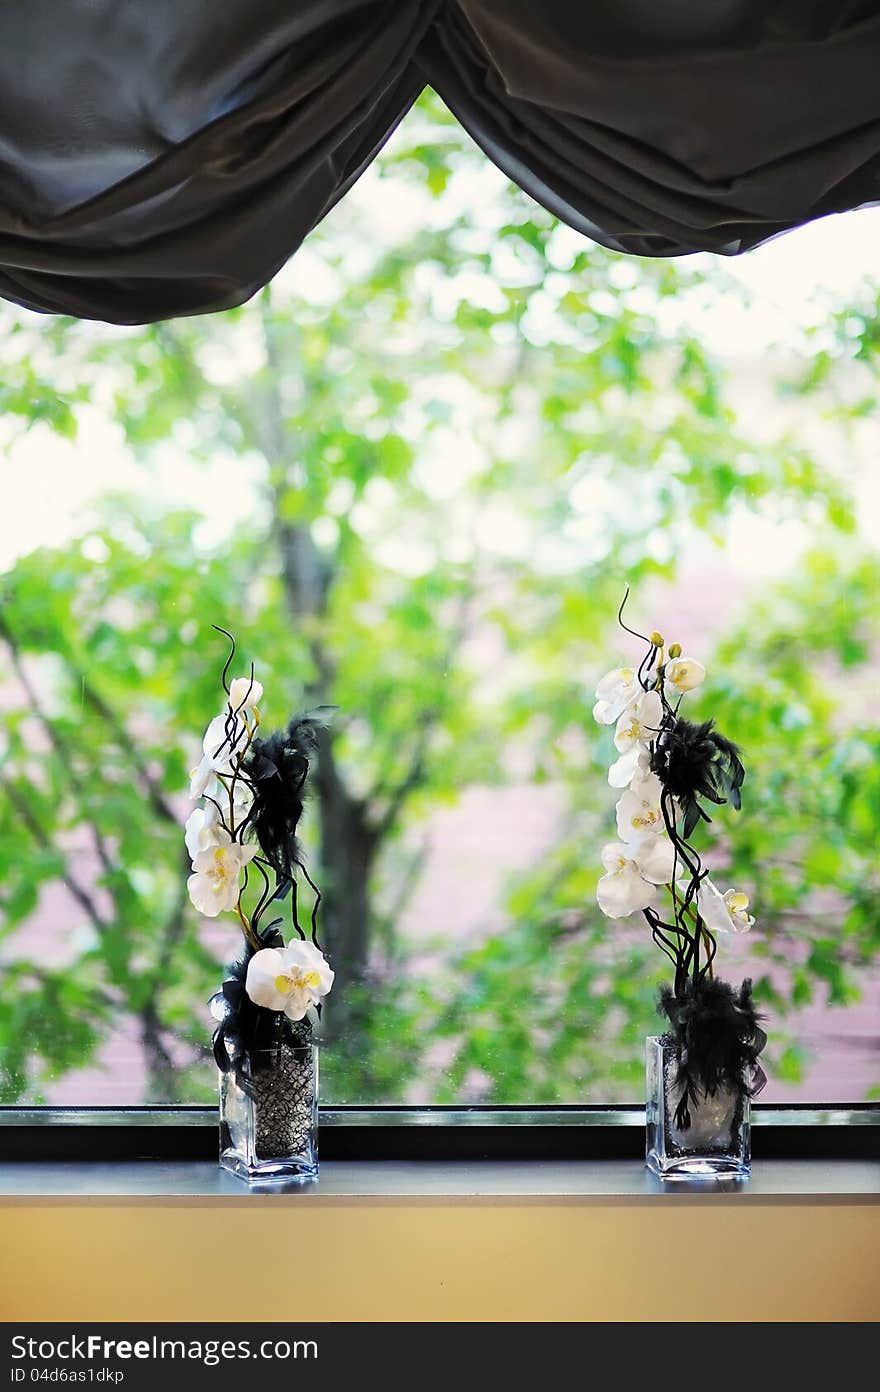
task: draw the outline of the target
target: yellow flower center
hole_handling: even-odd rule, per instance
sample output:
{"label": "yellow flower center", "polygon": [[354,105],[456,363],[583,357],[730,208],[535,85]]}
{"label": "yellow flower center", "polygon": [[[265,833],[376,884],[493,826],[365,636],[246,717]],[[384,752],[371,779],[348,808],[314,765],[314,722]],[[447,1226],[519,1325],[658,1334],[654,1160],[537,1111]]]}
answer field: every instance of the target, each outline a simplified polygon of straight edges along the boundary
{"label": "yellow flower center", "polygon": [[233,867],[224,847],[216,847],[214,854],[214,865],[208,873],[218,886],[224,885],[233,877]]}
{"label": "yellow flower center", "polygon": [[731,895],[728,901],[729,908],[733,912],[740,912],[744,911],[748,908],[749,900],[747,895],[741,892],[738,892]]}
{"label": "yellow flower center", "polygon": [[287,972],[276,976],[274,986],[281,994],[290,995],[296,990],[309,989],[317,989],[320,985],[320,979],[318,973],[314,970],[303,973],[296,967]]}

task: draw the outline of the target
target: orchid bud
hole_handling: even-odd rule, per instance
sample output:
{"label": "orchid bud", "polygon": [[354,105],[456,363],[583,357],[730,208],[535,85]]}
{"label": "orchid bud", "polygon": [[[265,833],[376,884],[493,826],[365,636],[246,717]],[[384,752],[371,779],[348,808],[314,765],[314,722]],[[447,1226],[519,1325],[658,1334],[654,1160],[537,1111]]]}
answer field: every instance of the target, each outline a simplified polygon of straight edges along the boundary
{"label": "orchid bud", "polygon": [[669,648],[669,657],[674,659],[680,656],[682,651],[681,645],[678,643],[672,643]]}
{"label": "orchid bud", "polygon": [[662,635],[655,630],[650,636],[650,641],[655,648],[662,648],[664,643]]}

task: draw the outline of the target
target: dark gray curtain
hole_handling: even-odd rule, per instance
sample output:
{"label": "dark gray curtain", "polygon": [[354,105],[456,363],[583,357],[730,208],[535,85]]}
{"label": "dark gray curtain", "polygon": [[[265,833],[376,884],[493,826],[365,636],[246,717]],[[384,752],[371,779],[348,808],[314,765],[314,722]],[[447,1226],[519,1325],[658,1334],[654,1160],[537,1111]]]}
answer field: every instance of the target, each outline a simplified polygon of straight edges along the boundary
{"label": "dark gray curtain", "polygon": [[433,86],[492,160],[541,203],[584,234],[618,251],[660,257],[703,249],[732,255],[816,217],[880,199],[880,0],[618,0],[602,6],[583,0],[68,0],[5,0],[0,7],[0,295],[32,308],[130,324],[219,309],[242,302],[266,283],[363,170],[427,83]]}

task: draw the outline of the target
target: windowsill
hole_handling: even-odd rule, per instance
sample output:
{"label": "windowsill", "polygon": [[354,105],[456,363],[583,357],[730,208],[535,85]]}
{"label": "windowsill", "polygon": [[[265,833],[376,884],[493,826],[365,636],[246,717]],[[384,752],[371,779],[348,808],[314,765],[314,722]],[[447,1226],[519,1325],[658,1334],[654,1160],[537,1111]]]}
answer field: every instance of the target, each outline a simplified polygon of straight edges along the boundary
{"label": "windowsill", "polygon": [[[298,1321],[650,1321],[695,1318],[712,1322],[877,1320],[880,1309],[876,1275],[880,1222],[880,1163],[874,1160],[757,1160],[749,1181],[732,1191],[720,1185],[660,1185],[638,1160],[425,1160],[326,1160],[318,1183],[281,1193],[253,1192],[213,1161],[45,1161],[0,1163],[0,1206],[5,1234],[0,1256],[0,1299],[6,1320],[161,1322],[225,1319],[233,1299],[235,1318],[249,1322]],[[672,1251],[698,1306],[671,1304],[664,1273]],[[239,1280],[228,1253],[245,1253]]]}
{"label": "windowsill", "polygon": [[765,1160],[755,1163],[749,1181],[678,1181],[661,1183],[638,1161],[326,1161],[317,1183],[252,1191],[216,1163],[197,1161],[45,1162],[0,1164],[0,1205],[31,1201],[169,1201],[287,1199],[310,1203],[443,1200],[494,1201],[515,1200],[531,1203],[664,1203],[678,1199],[747,1203],[880,1203],[880,1161]]}

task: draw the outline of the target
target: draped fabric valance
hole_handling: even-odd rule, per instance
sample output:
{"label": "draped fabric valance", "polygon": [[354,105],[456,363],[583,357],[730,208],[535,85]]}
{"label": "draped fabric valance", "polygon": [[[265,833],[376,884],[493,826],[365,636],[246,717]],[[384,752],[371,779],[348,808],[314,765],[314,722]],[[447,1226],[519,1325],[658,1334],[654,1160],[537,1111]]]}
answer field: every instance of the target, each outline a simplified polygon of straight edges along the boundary
{"label": "draped fabric valance", "polygon": [[32,308],[130,324],[225,308],[244,301],[269,279],[366,167],[426,84],[432,85],[491,159],[533,197],[584,234],[618,251],[664,257],[703,249],[731,255],[811,219],[880,200],[880,0],[614,0],[613,5],[576,0],[224,0],[7,0],[0,8],[0,295]]}

